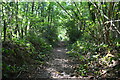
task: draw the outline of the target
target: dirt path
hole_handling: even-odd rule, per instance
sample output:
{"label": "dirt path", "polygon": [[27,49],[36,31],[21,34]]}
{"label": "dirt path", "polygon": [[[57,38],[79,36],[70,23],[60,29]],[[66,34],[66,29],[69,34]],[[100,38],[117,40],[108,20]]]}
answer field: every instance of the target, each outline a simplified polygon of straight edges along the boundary
{"label": "dirt path", "polygon": [[[79,76],[76,77],[74,72],[74,68],[77,64],[78,66],[78,64],[71,60],[69,56],[66,54],[67,50],[64,46],[64,45],[60,43],[59,45],[61,46],[54,48],[53,52],[50,57],[48,62],[45,63],[47,64],[42,67],[40,66],[36,67],[38,68],[34,70],[36,71],[31,71],[31,74],[33,75],[28,74],[31,75],[27,77],[37,79],[40,78],[45,78],[45,80],[47,79],[50,80],[50,79],[53,80],[83,80],[83,78]],[[84,80],[86,80],[85,78]]]}
{"label": "dirt path", "polygon": [[48,62],[47,62],[49,66],[46,70],[49,72],[52,78],[70,78],[70,77],[72,74],[73,72],[74,74],[73,65],[72,66],[70,60],[69,60],[67,55],[66,54],[67,49],[64,48],[66,47],[57,47],[59,48],[55,48],[53,51],[52,58],[51,56],[52,59]]}

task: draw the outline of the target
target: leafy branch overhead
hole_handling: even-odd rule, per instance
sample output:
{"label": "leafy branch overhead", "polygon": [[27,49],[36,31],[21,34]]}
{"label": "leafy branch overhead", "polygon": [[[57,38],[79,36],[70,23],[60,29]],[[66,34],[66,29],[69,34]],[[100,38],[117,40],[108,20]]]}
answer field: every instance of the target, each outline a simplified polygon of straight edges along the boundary
{"label": "leafy branch overhead", "polygon": [[[38,75],[43,76],[50,77],[50,79],[52,75],[57,75],[57,78],[61,77],[65,78],[65,76],[81,78],[88,77],[91,79],[102,80],[109,78],[113,80],[117,80],[120,79],[120,65],[119,67],[120,61],[120,49],[119,51],[120,45],[120,2],[57,2],[59,1],[53,2],[22,2],[16,1],[18,2],[1,2],[0,4],[1,13],[0,11],[1,18],[1,22],[2,30],[1,28],[2,51],[2,64],[3,78],[22,78],[27,76],[27,78],[38,78]],[[51,69],[53,64],[55,65],[54,69]],[[70,67],[66,67],[69,63]],[[60,66],[58,70],[58,65]]]}

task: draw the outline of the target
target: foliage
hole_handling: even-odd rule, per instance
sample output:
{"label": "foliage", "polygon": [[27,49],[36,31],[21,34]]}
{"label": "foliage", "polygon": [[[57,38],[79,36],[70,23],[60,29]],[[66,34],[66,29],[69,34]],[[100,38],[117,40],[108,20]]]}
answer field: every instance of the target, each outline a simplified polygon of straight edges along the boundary
{"label": "foliage", "polygon": [[80,63],[79,66],[77,66],[76,70],[75,68],[76,73],[82,76],[90,75],[89,74],[98,77],[96,76],[100,76],[105,73],[103,71],[105,70],[106,73],[107,71],[110,72],[109,74],[108,72],[108,76],[112,73],[115,77],[116,72],[120,69],[118,68],[113,69],[116,71],[114,75],[114,73],[112,69],[111,71],[112,67],[120,65],[119,64],[118,62],[120,57],[118,53],[119,53],[119,50],[117,46],[116,47],[116,48],[111,47],[105,44],[96,45],[93,43],[92,43],[85,41],[77,40],[79,41],[77,41],[73,44],[69,45],[68,49],[71,50],[66,53],[69,54],[70,57],[73,57],[73,59],[78,61]]}
{"label": "foliage", "polygon": [[49,51],[52,49],[52,46],[47,43],[45,39],[41,36],[39,35],[34,34],[36,33],[31,32],[27,35],[29,36],[26,36],[26,39],[34,46],[37,51],[38,49],[38,52],[42,52]]}
{"label": "foliage", "polygon": [[[119,56],[120,41],[119,36],[120,38],[120,23],[119,18],[120,14],[120,2],[66,2],[21,2],[17,1],[19,2],[1,2],[0,5],[1,10],[0,14],[2,19],[1,23],[3,28],[1,32],[2,32],[3,54],[3,68],[4,66],[3,72],[5,77],[8,72],[14,72],[18,71],[22,69],[21,67],[25,65],[30,63],[31,59],[34,63],[34,61],[43,62],[44,58],[48,57],[48,54],[51,49],[56,45],[59,40],[64,40],[68,41],[68,49],[69,49],[68,53],[73,59],[77,59],[77,60],[82,63],[77,67],[76,72],[80,75],[84,76],[88,74],[95,75],[99,75],[99,76],[103,73],[101,72],[110,71],[105,68],[109,68],[114,67],[119,64],[117,61],[119,62],[120,54]],[[115,62],[117,64],[113,65],[111,65]],[[95,74],[91,74],[90,71],[94,73]],[[119,69],[117,69],[118,71],[119,73]]]}
{"label": "foliage", "polygon": [[[27,69],[27,65],[34,64],[39,63],[37,64],[42,64],[48,54],[48,53],[52,48],[46,43],[44,42],[46,41],[41,41],[44,39],[37,40],[34,35],[34,38],[32,37],[29,42],[29,40],[21,40],[7,41],[3,42],[3,46],[2,50],[3,54],[2,53],[3,57],[3,77],[13,77],[17,76],[18,73],[23,70]],[[32,43],[32,40],[32,39],[36,39],[34,40],[33,41],[37,41]],[[35,43],[38,42],[40,44]]]}
{"label": "foliage", "polygon": [[50,44],[54,46],[54,44],[55,46],[57,41],[58,43],[58,35],[57,37],[58,33],[57,28],[54,26],[48,26],[44,28],[45,32],[44,30],[42,37],[43,36],[46,41]]}

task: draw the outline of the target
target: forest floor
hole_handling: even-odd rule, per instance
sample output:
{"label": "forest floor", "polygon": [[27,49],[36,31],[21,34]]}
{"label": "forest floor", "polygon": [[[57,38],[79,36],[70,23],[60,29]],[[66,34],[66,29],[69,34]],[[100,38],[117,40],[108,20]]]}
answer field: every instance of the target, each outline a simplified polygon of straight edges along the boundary
{"label": "forest floor", "polygon": [[84,77],[86,78],[76,75],[75,71],[74,73],[75,66],[79,65],[79,63],[78,63],[74,61],[73,61],[71,57],[68,57],[70,56],[66,54],[67,50],[65,46],[64,47],[64,43],[59,43],[58,45],[60,46],[55,47],[50,55],[48,62],[47,60],[46,62],[43,66],[39,65],[37,65],[36,69],[33,65],[33,69],[31,66],[31,71],[27,74],[21,77],[24,77],[36,79],[43,79],[44,77],[44,80],[69,80],[67,79],[72,80],[90,80],[90,78],[88,77]]}

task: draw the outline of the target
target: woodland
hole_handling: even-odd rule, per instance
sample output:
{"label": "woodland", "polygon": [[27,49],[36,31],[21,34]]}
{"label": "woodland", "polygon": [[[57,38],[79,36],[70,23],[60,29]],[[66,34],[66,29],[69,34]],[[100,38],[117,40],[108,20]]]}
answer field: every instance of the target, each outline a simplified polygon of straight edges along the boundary
{"label": "woodland", "polygon": [[120,2],[1,2],[0,5],[1,27],[1,37],[2,49],[1,47],[2,53],[2,80],[22,80],[26,79],[31,80],[67,80],[120,80]]}

